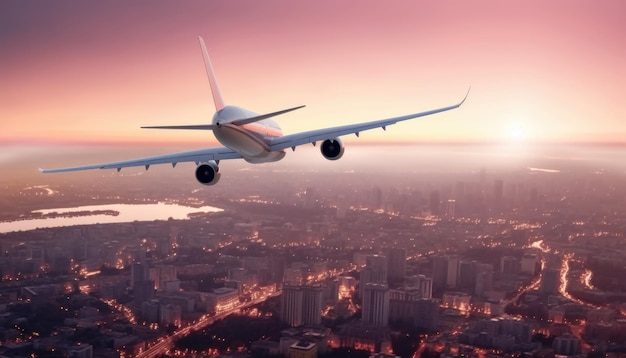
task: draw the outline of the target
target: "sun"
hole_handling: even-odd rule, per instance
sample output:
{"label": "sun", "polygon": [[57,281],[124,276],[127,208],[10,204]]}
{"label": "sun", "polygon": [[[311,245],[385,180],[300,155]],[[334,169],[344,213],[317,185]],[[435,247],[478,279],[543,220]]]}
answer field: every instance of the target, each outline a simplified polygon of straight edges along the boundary
{"label": "sun", "polygon": [[525,133],[521,126],[518,124],[514,124],[509,130],[509,138],[513,140],[519,140],[523,138]]}
{"label": "sun", "polygon": [[527,136],[527,130],[523,124],[518,121],[513,121],[508,124],[506,134],[507,139],[511,142],[521,142],[525,140]]}

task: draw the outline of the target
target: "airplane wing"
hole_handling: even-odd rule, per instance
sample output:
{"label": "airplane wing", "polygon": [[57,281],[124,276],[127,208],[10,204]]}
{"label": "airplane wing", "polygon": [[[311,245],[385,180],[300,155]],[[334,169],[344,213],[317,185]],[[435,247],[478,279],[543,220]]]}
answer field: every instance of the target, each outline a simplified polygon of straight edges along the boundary
{"label": "airplane wing", "polygon": [[181,152],[132,160],[74,167],[55,169],[38,169],[43,173],[53,173],[97,169],[116,169],[119,171],[123,168],[144,166],[147,170],[151,165],[162,164],[172,164],[174,167],[177,163],[184,162],[207,162],[212,160],[217,161],[225,159],[233,159],[242,158],[240,154],[226,147],[217,147],[191,151]]}
{"label": "airplane wing", "polygon": [[450,110],[460,107],[464,103],[469,93],[469,89],[463,100],[456,104],[449,106],[423,112],[385,119],[349,125],[314,130],[287,135],[276,138],[270,142],[270,146],[271,150],[280,150],[288,148],[295,149],[296,146],[331,139],[350,134],[356,134],[358,137],[360,132],[367,130],[378,128],[385,130],[387,126],[403,121],[416,118],[430,115]]}

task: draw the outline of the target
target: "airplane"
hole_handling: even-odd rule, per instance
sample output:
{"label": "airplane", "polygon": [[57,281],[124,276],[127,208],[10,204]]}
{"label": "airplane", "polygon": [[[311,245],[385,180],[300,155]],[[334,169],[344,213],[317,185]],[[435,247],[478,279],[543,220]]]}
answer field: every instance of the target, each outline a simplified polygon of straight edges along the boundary
{"label": "airplane", "polygon": [[311,143],[314,147],[319,141],[322,156],[330,161],[342,158],[345,148],[340,138],[345,135],[354,134],[358,137],[360,132],[378,128],[385,130],[387,126],[403,121],[434,114],[458,108],[463,104],[469,93],[469,88],[462,101],[453,105],[432,110],[390,118],[308,131],[283,136],[280,126],[270,118],[305,107],[299,106],[260,115],[240,107],[225,104],[220,92],[204,40],[199,36],[200,45],[216,111],[213,116],[211,124],[155,126],[145,126],[140,128],[159,129],[202,130],[212,131],[215,137],[223,146],[168,154],[124,161],[55,169],[38,169],[43,173],[54,173],[98,169],[115,169],[119,172],[122,168],[144,166],[147,171],[151,165],[170,164],[174,167],[180,162],[192,162],[196,164],[195,176],[198,182],[205,185],[215,185],[222,176],[218,165],[221,160],[234,159],[243,159],[250,163],[262,163],[280,161],[286,154],[285,150],[291,148],[294,152],[297,146]]}

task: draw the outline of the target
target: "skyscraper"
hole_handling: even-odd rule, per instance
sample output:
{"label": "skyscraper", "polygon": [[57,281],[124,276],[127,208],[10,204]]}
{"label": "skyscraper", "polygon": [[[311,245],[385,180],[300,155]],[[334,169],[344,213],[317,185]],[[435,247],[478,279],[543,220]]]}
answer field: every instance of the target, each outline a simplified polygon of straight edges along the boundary
{"label": "skyscraper", "polygon": [[500,261],[501,263],[501,272],[507,274],[511,274],[519,272],[518,268],[519,264],[518,263],[518,259],[514,257],[510,256],[503,256]]}
{"label": "skyscraper", "polygon": [[366,258],[366,267],[372,268],[375,276],[372,278],[377,282],[386,282],[387,279],[388,263],[387,257],[380,255],[368,255]]}
{"label": "skyscraper", "polygon": [[360,275],[360,291],[359,293],[361,297],[364,297],[364,292],[365,288],[368,283],[387,283],[387,257],[380,255],[368,255],[366,258],[366,267],[361,270]]}
{"label": "skyscraper", "polygon": [[456,200],[454,199],[448,199],[446,203],[445,215],[447,219],[451,220],[455,218],[456,216]]}
{"label": "skyscraper", "polygon": [[543,273],[541,280],[541,284],[540,291],[545,294],[554,294],[558,293],[559,286],[560,282],[560,270],[555,268],[546,268]]}
{"label": "skyscraper", "polygon": [[[486,269],[479,267],[477,271],[476,280],[474,288],[474,293],[479,297],[484,297],[486,291],[492,290],[493,274],[493,268],[489,267]],[[480,265],[483,266],[490,266],[488,265]]]}
{"label": "skyscraper", "polygon": [[581,344],[579,340],[574,336],[570,334],[564,334],[555,338],[553,342],[553,348],[556,354],[567,356],[571,356],[579,354],[581,350]]}
{"label": "skyscraper", "polygon": [[291,326],[299,326],[303,324],[302,313],[303,295],[302,288],[300,285],[284,283],[281,298],[281,306],[280,310],[281,314],[281,318],[283,321]]}
{"label": "skyscraper", "polygon": [[448,255],[447,258],[447,268],[446,287],[453,288],[457,287],[458,283],[459,258],[457,255]]}
{"label": "skyscraper", "polygon": [[396,282],[398,281],[402,281],[405,275],[406,267],[406,248],[388,248],[386,252],[388,267],[387,282],[392,281]]}
{"label": "skyscraper", "polygon": [[433,285],[435,289],[442,289],[446,287],[447,277],[447,273],[448,265],[446,257],[442,256],[434,256],[433,259],[432,279]]}
{"label": "skyscraper", "polygon": [[537,260],[537,255],[533,254],[524,254],[521,261],[521,265],[520,270],[522,273],[531,274],[531,275],[535,273]]}
{"label": "skyscraper", "polygon": [[459,264],[459,269],[458,286],[462,288],[468,288],[472,289],[475,287],[476,277],[476,270],[477,262],[475,261],[462,260]]}
{"label": "skyscraper", "polygon": [[419,298],[432,298],[433,282],[432,278],[421,275],[411,276],[405,277],[404,290],[415,291],[419,294]]}
{"label": "skyscraper", "polygon": [[439,304],[436,300],[428,299],[423,298],[415,302],[415,309],[414,326],[428,330],[435,331],[437,327],[439,320]]}
{"label": "skyscraper", "polygon": [[439,215],[440,213],[440,195],[438,191],[433,191],[430,193],[429,202],[429,208],[432,215]]}
{"label": "skyscraper", "polygon": [[388,324],[389,310],[389,291],[386,284],[376,283],[368,283],[365,287],[363,301],[362,320],[364,324],[375,326],[385,326]]}
{"label": "skyscraper", "polygon": [[303,324],[313,325],[317,325],[321,324],[321,314],[323,302],[323,289],[321,285],[308,285],[303,287],[302,292],[302,320]]}
{"label": "skyscraper", "polygon": [[419,281],[418,285],[419,283],[418,289],[422,298],[428,298],[428,299],[432,298],[432,293],[433,283],[432,278],[427,277],[423,275],[418,275]]}
{"label": "skyscraper", "polygon": [[320,285],[307,285],[303,286],[298,284],[288,283],[284,283],[281,298],[281,317],[283,321],[294,327],[304,324],[317,325],[321,324],[321,314],[323,302],[323,287]]}
{"label": "skyscraper", "polygon": [[142,282],[150,279],[149,269],[149,265],[145,262],[134,262],[131,267],[131,286],[134,287],[138,284]]}
{"label": "skyscraper", "polygon": [[395,289],[389,291],[389,320],[392,322],[401,322],[407,324],[413,324],[415,313],[415,302],[421,299],[421,295],[419,291],[412,287],[413,288],[399,290]]}

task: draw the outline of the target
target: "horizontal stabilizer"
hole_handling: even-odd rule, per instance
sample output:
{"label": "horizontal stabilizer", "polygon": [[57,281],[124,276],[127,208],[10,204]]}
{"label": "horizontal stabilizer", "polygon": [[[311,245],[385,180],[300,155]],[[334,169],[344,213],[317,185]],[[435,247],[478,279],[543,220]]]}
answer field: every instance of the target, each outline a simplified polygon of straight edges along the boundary
{"label": "horizontal stabilizer", "polygon": [[286,113],[292,111],[305,107],[305,105],[300,105],[302,106],[299,106],[283,110],[266,114],[256,116],[248,118],[231,121],[230,124],[239,125],[243,125],[259,121],[266,119]]}
{"label": "horizontal stabilizer", "polygon": [[140,128],[147,129],[175,129],[194,130],[211,130],[213,129],[213,125],[175,125],[173,126],[143,126]]}

